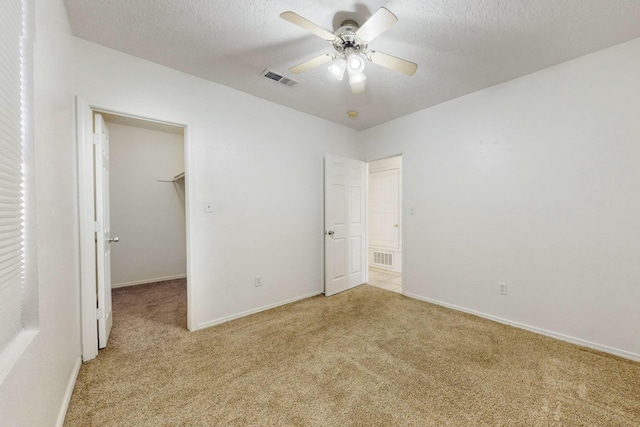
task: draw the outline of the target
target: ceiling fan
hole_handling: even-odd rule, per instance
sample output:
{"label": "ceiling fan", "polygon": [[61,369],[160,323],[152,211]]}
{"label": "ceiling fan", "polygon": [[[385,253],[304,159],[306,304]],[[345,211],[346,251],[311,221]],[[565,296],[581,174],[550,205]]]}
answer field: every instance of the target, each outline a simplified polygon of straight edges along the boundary
{"label": "ceiling fan", "polygon": [[417,64],[380,52],[368,49],[368,44],[398,21],[397,17],[386,8],[380,7],[361,27],[355,20],[346,20],[332,33],[291,11],[283,12],[280,17],[332,43],[336,53],[330,54],[324,54],[289,68],[292,73],[298,74],[309,70],[327,62],[333,61],[328,70],[337,78],[342,81],[346,69],[349,77],[349,82],[353,93],[359,93],[364,91],[364,82],[366,78],[363,72],[365,67],[365,60],[408,75],[413,75],[417,69]]}

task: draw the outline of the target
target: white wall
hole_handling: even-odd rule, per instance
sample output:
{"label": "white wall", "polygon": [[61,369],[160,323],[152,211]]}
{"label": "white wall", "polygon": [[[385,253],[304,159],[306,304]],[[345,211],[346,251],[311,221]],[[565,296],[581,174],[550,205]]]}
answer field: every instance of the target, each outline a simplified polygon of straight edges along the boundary
{"label": "white wall", "polygon": [[111,245],[112,281],[114,287],[158,281],[186,275],[186,233],[184,179],[179,180],[175,183],[159,182],[158,179],[169,180],[184,170],[184,150],[183,135],[110,122],[108,126],[110,139],[110,176],[111,234],[120,238],[119,242]]}
{"label": "white wall", "polygon": [[[354,157],[359,155],[356,131],[259,99],[235,90],[194,77],[79,39],[73,39],[76,71],[74,91],[91,105],[103,109],[187,125],[185,137],[188,198],[190,269],[187,273],[191,288],[190,325],[193,330],[249,311],[321,292],[323,288],[322,265],[323,236],[322,209],[323,156],[327,152]],[[213,201],[213,213],[204,213],[204,201]],[[263,287],[255,288],[254,282],[255,275],[262,275]]]}
{"label": "white wall", "polygon": [[[322,159],[326,152],[358,157],[357,132],[265,101],[252,96],[71,37],[62,0],[37,1],[37,40],[35,56],[36,135],[40,333],[0,388],[0,417],[3,425],[54,425],[72,387],[80,354],[77,178],[73,104],[76,93],[95,107],[186,125],[188,202],[191,218],[191,318],[194,329],[250,310],[322,292]],[[214,201],[214,212],[206,215],[203,208],[206,200]],[[262,274],[264,285],[257,289],[252,281],[255,274]]]}
{"label": "white wall", "polygon": [[[570,337],[587,344],[640,360],[640,226],[640,166],[640,104],[640,39],[636,40],[442,104],[363,132],[360,136],[370,160],[403,152],[405,200],[405,266],[403,288],[406,293],[471,310]],[[508,283],[508,296],[498,296],[498,282]],[[415,216],[408,213],[409,206],[415,206]]]}
{"label": "white wall", "polygon": [[35,132],[38,264],[39,318],[39,333],[0,387],[0,423],[4,426],[47,426],[54,425],[71,389],[80,360],[79,299],[79,282],[78,249],[75,142],[73,133],[74,119],[72,89],[72,50],[65,10],[53,2],[38,1],[36,5],[35,83],[34,87],[35,105]]}
{"label": "white wall", "polygon": [[[7,425],[52,425],[64,404],[80,355],[77,210],[73,94],[77,93],[95,106],[187,125],[187,184],[190,188],[192,315],[194,328],[274,303],[315,293],[322,289],[322,157],[325,152],[358,157],[357,139],[365,144],[369,160],[403,152],[405,206],[416,206],[416,215],[405,215],[405,290],[410,293],[586,340],[637,358],[640,351],[639,279],[640,204],[637,191],[640,126],[637,99],[640,87],[640,39],[399,119],[361,134],[226,88],[71,37],[62,1],[37,1],[38,30],[35,57],[36,135],[40,332],[0,389],[0,419]],[[497,281],[509,283],[509,296],[497,296]],[[214,200],[214,213],[205,215],[203,205],[206,200]],[[262,274],[264,286],[254,288],[253,275]]]}

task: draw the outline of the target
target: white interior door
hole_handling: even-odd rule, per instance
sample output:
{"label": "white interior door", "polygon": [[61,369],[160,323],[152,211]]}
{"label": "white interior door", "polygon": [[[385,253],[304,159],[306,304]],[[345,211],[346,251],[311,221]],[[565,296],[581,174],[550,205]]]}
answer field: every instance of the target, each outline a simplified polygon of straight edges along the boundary
{"label": "white interior door", "polygon": [[95,113],[94,120],[95,192],[96,250],[97,294],[98,340],[98,348],[106,347],[112,325],[111,276],[111,257],[110,246],[112,241],[110,231],[109,177],[109,136],[108,129],[101,115]]}
{"label": "white interior door", "polygon": [[325,160],[325,295],[329,296],[362,284],[365,280],[366,256],[365,235],[366,229],[365,224],[365,162],[333,155],[326,155]]}
{"label": "white interior door", "polygon": [[369,218],[369,244],[375,246],[393,249],[399,249],[399,216],[400,212],[399,195],[399,169],[391,169],[383,171],[370,173],[369,192],[370,207]]}

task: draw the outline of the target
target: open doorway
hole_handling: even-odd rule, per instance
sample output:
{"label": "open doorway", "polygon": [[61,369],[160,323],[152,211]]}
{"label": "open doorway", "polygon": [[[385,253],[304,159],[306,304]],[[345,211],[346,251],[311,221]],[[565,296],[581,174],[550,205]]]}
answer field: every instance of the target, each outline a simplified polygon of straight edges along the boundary
{"label": "open doorway", "polygon": [[186,134],[184,126],[150,120],[93,108],[78,98],[77,106],[80,227],[80,248],[82,323],[82,356],[85,361],[97,357],[98,349],[108,346],[111,325],[117,325],[117,311],[112,309],[112,297],[118,293],[127,294],[130,301],[140,301],[138,293],[147,288],[167,285],[180,289],[177,295],[183,299],[180,312],[188,314],[179,323],[188,330],[189,287],[186,280],[188,268],[188,192],[185,155],[186,151]]}
{"label": "open doorway", "polygon": [[112,234],[119,236],[119,243],[112,248],[111,265],[112,289],[186,278],[186,246],[184,160],[184,128],[108,113],[102,113],[110,134],[110,208]]}
{"label": "open doorway", "polygon": [[369,284],[393,292],[402,293],[402,155],[374,161],[368,162],[368,207],[368,261]]}

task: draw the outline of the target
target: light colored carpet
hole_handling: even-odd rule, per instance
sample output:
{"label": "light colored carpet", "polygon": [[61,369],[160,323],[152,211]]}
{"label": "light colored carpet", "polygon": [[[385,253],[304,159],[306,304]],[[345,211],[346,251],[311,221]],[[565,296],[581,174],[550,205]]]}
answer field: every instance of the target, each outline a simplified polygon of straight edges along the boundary
{"label": "light colored carpet", "polygon": [[640,426],[640,364],[415,300],[366,285],[332,297],[319,296],[193,333],[186,332],[186,292],[184,280],[113,290],[114,324],[110,344],[96,359],[82,366],[64,425],[68,426],[480,426]]}

